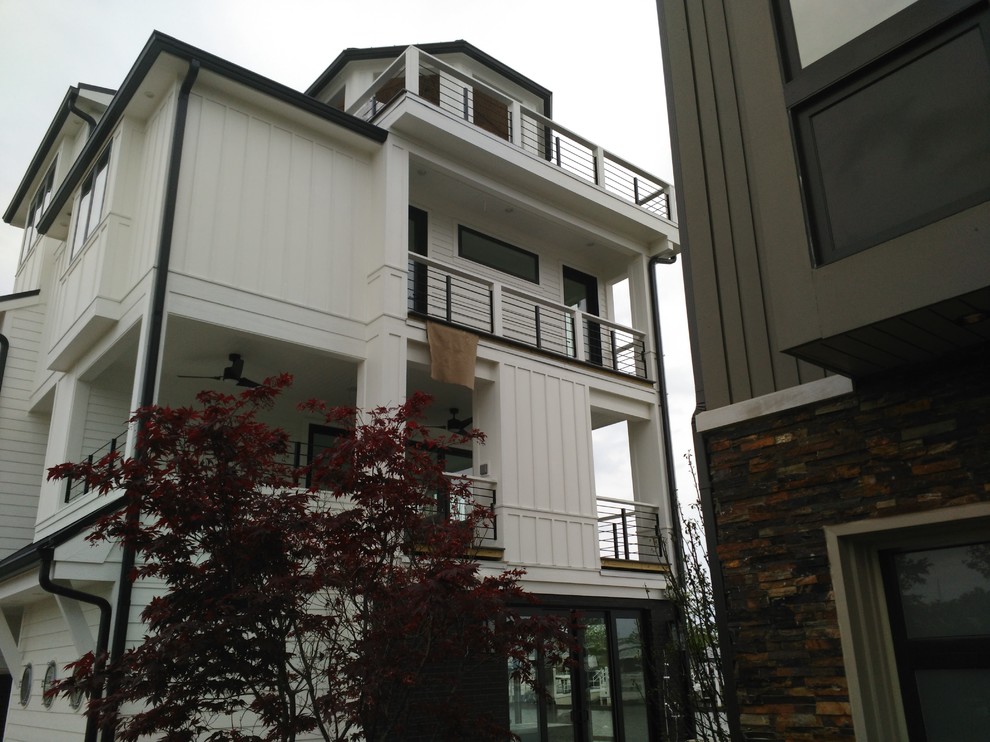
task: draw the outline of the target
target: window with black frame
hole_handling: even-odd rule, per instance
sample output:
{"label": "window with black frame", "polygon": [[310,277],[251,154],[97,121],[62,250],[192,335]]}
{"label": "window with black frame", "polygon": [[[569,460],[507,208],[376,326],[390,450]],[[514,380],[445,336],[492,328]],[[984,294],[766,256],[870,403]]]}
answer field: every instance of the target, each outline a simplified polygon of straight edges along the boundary
{"label": "window with black frame", "polygon": [[597,742],[636,742],[654,738],[649,704],[655,690],[648,665],[647,619],[643,613],[635,610],[606,609],[577,611],[581,628],[577,634],[582,656],[577,664],[555,664],[541,661],[538,666],[538,689],[529,686],[512,677],[513,663],[508,666],[509,719],[510,730],[525,742],[574,742],[591,739]]}
{"label": "window with black frame", "polygon": [[36,226],[50,203],[54,185],[55,170],[57,162],[57,158],[49,168],[29,207],[25,232],[20,255],[20,263],[28,255],[38,236]]}
{"label": "window with black frame", "polygon": [[327,455],[347,433],[345,429],[321,425],[311,424],[309,428],[307,446],[307,459],[306,463],[309,468],[307,475],[306,487],[330,485],[329,473],[325,474],[320,473]]}
{"label": "window with black frame", "polygon": [[78,202],[72,239],[71,256],[75,256],[93,233],[102,218],[109,166],[110,156],[110,147],[107,147],[92,170],[83,182],[81,189],[81,194]]}
{"label": "window with black frame", "polygon": [[791,118],[816,266],[835,262],[990,199],[990,14],[986,0],[885,0],[869,3],[852,0],[775,0],[782,64],[785,76],[785,99]]}
{"label": "window with black frame", "polygon": [[983,742],[990,727],[990,553],[990,541],[935,548],[884,551],[880,555],[903,705],[911,742]]}
{"label": "window with black frame", "polygon": [[[408,310],[414,312],[428,315],[428,266],[411,258],[409,262],[408,287]],[[423,256],[428,255],[428,215],[426,211],[410,205],[408,209],[408,251],[412,254]]]}
{"label": "window with black frame", "polygon": [[458,237],[458,252],[459,256],[513,276],[535,283],[539,283],[539,257],[534,253],[464,226],[459,226]]}

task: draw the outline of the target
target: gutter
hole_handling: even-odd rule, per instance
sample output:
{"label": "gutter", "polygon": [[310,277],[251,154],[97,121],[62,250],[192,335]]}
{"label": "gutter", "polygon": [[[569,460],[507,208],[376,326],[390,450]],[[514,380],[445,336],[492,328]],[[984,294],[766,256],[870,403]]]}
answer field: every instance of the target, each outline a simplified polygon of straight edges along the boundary
{"label": "gutter", "polygon": [[78,97],[78,87],[70,94],[68,102],[68,110],[70,111],[86,122],[89,128],[89,136],[91,137],[97,126],[97,121],[91,116],[77,107],[75,104]]}
{"label": "gutter", "polygon": [[[99,628],[94,655],[94,666],[97,678],[106,662],[106,654],[109,638],[112,608],[108,600],[100,597],[54,583],[51,579],[51,571],[54,552],[54,545],[50,539],[37,546],[37,554],[40,559],[40,567],[38,581],[41,588],[52,594],[96,606],[100,612]],[[87,713],[87,719],[83,742],[96,742],[99,720],[96,714]],[[91,700],[102,698],[102,683],[98,680],[91,693]]]}

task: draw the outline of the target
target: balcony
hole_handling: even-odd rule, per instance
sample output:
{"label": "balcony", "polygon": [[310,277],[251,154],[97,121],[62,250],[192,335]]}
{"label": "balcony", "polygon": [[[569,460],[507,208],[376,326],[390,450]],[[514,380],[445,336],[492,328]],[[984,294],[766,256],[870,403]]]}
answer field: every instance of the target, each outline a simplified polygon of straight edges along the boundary
{"label": "balcony", "polygon": [[[86,456],[84,462],[91,465],[119,451],[122,452],[127,441],[128,430],[124,429],[121,433],[113,437],[106,443]],[[64,503],[69,503],[89,493],[91,489],[88,481],[84,479],[74,479],[67,476],[65,483]]]}
{"label": "balcony", "polygon": [[420,255],[409,253],[408,307],[411,314],[443,321],[453,325],[531,347],[543,352],[560,356],[640,379],[647,379],[644,333],[579,310],[539,298],[493,281],[486,280]]}
{"label": "balcony", "polygon": [[599,550],[602,566],[607,568],[653,571],[667,571],[663,548],[659,506],[638,502],[600,497],[597,501],[598,517],[598,536]]}
{"label": "balcony", "polygon": [[623,200],[673,224],[675,210],[673,186],[624,160],[487,85],[415,47],[408,47],[354,103],[347,112],[367,121],[373,121],[403,93],[415,95],[434,106],[502,139],[534,157],[584,180]]}

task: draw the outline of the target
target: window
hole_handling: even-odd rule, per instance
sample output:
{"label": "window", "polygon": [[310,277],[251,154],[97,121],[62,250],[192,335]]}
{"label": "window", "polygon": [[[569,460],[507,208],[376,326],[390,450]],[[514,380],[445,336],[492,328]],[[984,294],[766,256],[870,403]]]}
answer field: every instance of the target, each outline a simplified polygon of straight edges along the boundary
{"label": "window", "polygon": [[[918,742],[983,740],[990,713],[985,700],[990,694],[990,545],[990,503],[977,503],[825,527],[835,603],[856,739],[894,739]],[[979,695],[980,703],[968,704],[973,694]]]}
{"label": "window", "polygon": [[578,638],[581,649],[581,661],[573,667],[543,663],[538,667],[539,681],[546,693],[542,693],[511,677],[514,665],[510,659],[508,685],[510,730],[525,742],[573,742],[590,739],[605,742],[635,742],[652,739],[649,709],[652,687],[647,660],[649,656],[646,635],[649,624],[643,612],[615,610],[580,610],[582,628]]}
{"label": "window", "polygon": [[[808,0],[777,0],[778,33],[785,76],[785,99],[791,115],[815,265],[836,262],[990,199],[990,57],[983,30],[990,21],[990,8],[973,0],[886,0],[870,3],[843,0],[825,3]],[[841,12],[835,8],[849,5],[860,10]]]}
{"label": "window", "polygon": [[990,725],[990,602],[990,540],[969,544],[926,549],[885,551],[880,554],[903,703],[911,741],[948,740],[963,742],[983,740]]}
{"label": "window", "polygon": [[500,271],[539,284],[539,268],[538,255],[463,226],[459,226],[459,256]]}
{"label": "window", "polygon": [[98,225],[102,216],[110,155],[110,148],[107,148],[83,183],[77,210],[74,232],[73,231],[71,255],[74,258]]}
{"label": "window", "polygon": [[308,455],[306,463],[310,469],[307,476],[306,486],[310,487],[315,485],[330,484],[332,480],[328,478],[331,472],[322,471],[326,464],[326,460],[341,438],[347,436],[347,431],[340,428],[314,424],[310,424],[308,435]]}
{"label": "window", "polygon": [[[408,307],[410,311],[428,314],[428,266],[424,263],[409,259],[409,268]],[[411,254],[426,256],[428,252],[428,217],[427,212],[410,205],[408,209],[408,249]]]}
{"label": "window", "polygon": [[21,263],[31,249],[38,235],[36,227],[42,215],[49,205],[53,189],[57,158],[50,167],[37,191],[29,209],[20,259]]}
{"label": "window", "polygon": [[818,0],[789,0],[789,8],[792,18],[801,65],[806,66],[877,25],[918,0],[874,0],[867,2],[860,0],[829,0],[825,2]]}

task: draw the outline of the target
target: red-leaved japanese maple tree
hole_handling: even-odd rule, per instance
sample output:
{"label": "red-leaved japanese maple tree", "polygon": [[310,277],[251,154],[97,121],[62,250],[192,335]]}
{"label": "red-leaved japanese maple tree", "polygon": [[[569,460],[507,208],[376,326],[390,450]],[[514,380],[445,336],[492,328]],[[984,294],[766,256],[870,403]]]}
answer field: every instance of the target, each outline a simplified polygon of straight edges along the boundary
{"label": "red-leaved japanese maple tree", "polygon": [[[537,655],[554,661],[570,650],[565,631],[556,622],[519,615],[515,607],[531,600],[520,585],[520,571],[482,569],[475,557],[479,534],[492,525],[490,509],[474,504],[468,484],[445,475],[434,453],[452,442],[450,435],[438,437],[418,421],[429,399],[419,394],[397,408],[368,411],[307,405],[346,433],[308,465],[292,466],[288,434],[259,420],[258,411],[271,405],[291,378],[283,375],[238,395],[204,391],[193,408],[149,407],[136,412],[137,456],[123,460],[116,453],[92,464],[68,464],[53,468],[50,477],[85,479],[91,488],[124,493],[124,507],[97,524],[91,540],[117,542],[137,555],[131,579],[155,593],[141,614],[147,630],[142,641],[115,660],[87,655],[69,667],[75,673],[52,691],[70,694],[80,683],[108,689],[103,697],[90,699],[87,710],[121,739],[210,740],[397,740],[410,737],[458,740],[509,739],[505,718],[461,702],[458,689],[467,672],[508,666],[532,682]],[[439,516],[437,502],[459,502],[456,519]],[[483,436],[474,431],[457,439],[460,444]]]}

